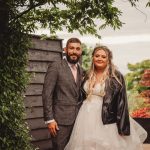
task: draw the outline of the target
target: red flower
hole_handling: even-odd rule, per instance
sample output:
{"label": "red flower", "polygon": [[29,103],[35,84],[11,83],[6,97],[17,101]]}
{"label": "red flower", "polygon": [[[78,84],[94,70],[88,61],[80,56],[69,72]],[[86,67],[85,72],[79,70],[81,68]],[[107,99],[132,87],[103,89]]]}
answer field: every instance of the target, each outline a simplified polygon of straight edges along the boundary
{"label": "red flower", "polygon": [[150,108],[145,107],[140,109],[139,109],[131,113],[131,116],[134,118],[150,118]]}

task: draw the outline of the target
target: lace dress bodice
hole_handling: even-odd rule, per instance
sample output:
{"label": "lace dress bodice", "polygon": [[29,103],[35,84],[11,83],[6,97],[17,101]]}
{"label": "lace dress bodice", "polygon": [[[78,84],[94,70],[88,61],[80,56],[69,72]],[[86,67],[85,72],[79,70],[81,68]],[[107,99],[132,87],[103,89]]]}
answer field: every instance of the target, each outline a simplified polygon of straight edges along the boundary
{"label": "lace dress bodice", "polygon": [[[100,93],[104,92],[105,84],[106,83],[100,84],[101,83],[96,83],[92,90],[91,96],[92,95],[98,96],[102,97],[102,94]],[[89,82],[87,81],[84,86],[84,89],[88,95],[89,93]]]}

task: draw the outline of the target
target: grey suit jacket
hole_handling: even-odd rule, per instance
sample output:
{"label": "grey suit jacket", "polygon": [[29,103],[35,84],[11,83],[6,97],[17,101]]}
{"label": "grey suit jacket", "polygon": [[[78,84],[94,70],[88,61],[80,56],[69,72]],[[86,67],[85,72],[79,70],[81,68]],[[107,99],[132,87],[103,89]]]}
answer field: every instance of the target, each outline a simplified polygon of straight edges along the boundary
{"label": "grey suit jacket", "polygon": [[82,77],[82,68],[78,66],[78,81],[79,82],[75,83],[70,67],[68,65],[67,61],[63,59],[63,60],[51,63],[48,68],[45,78],[43,89],[42,97],[43,101],[44,119],[46,121],[53,119],[55,119],[56,120],[58,124],[65,125],[69,125],[73,124],[75,119],[78,112],[79,106],[78,108],[79,102],[79,91],[81,83]]}

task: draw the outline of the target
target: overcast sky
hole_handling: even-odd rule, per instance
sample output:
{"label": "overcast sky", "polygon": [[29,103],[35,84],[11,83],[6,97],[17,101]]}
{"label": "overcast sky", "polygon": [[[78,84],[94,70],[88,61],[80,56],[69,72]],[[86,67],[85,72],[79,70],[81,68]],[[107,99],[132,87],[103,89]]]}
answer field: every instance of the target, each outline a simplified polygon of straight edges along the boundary
{"label": "overcast sky", "polygon": [[[127,63],[136,63],[141,61],[145,59],[150,59],[150,7],[146,9],[145,5],[148,0],[141,0],[141,1],[138,5],[138,10],[134,8],[129,4],[128,0],[116,0],[116,6],[120,8],[123,13],[121,19],[121,21],[125,23],[121,29],[119,30],[115,30],[108,28],[104,30],[99,32],[102,37],[100,40],[90,35],[82,36],[77,32],[75,32],[71,34],[66,32],[65,30],[61,32],[57,32],[58,37],[62,39],[63,39],[64,46],[68,38],[72,37],[76,37],[80,38],[81,41],[89,46],[94,47],[97,43],[102,44],[107,46],[113,51],[114,59],[114,63],[116,64],[123,74],[125,74],[129,72],[127,68]],[[45,34],[49,35],[49,31],[45,30],[41,30],[34,33],[37,34]]]}

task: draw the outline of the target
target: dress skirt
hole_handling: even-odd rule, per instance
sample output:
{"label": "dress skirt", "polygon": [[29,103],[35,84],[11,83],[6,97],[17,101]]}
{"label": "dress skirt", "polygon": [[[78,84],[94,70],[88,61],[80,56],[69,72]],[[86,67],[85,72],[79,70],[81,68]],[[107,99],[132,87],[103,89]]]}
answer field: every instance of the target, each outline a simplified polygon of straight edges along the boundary
{"label": "dress skirt", "polygon": [[142,143],[146,138],[147,134],[145,130],[135,121],[130,117],[130,120],[131,132],[130,136],[122,136],[118,134],[117,126],[116,123],[105,125],[103,124],[101,116],[102,107],[103,99],[102,97],[95,95],[91,95],[84,101],[82,106],[81,107],[76,120],[70,139],[66,147],[65,146],[65,150],[142,150]]}

